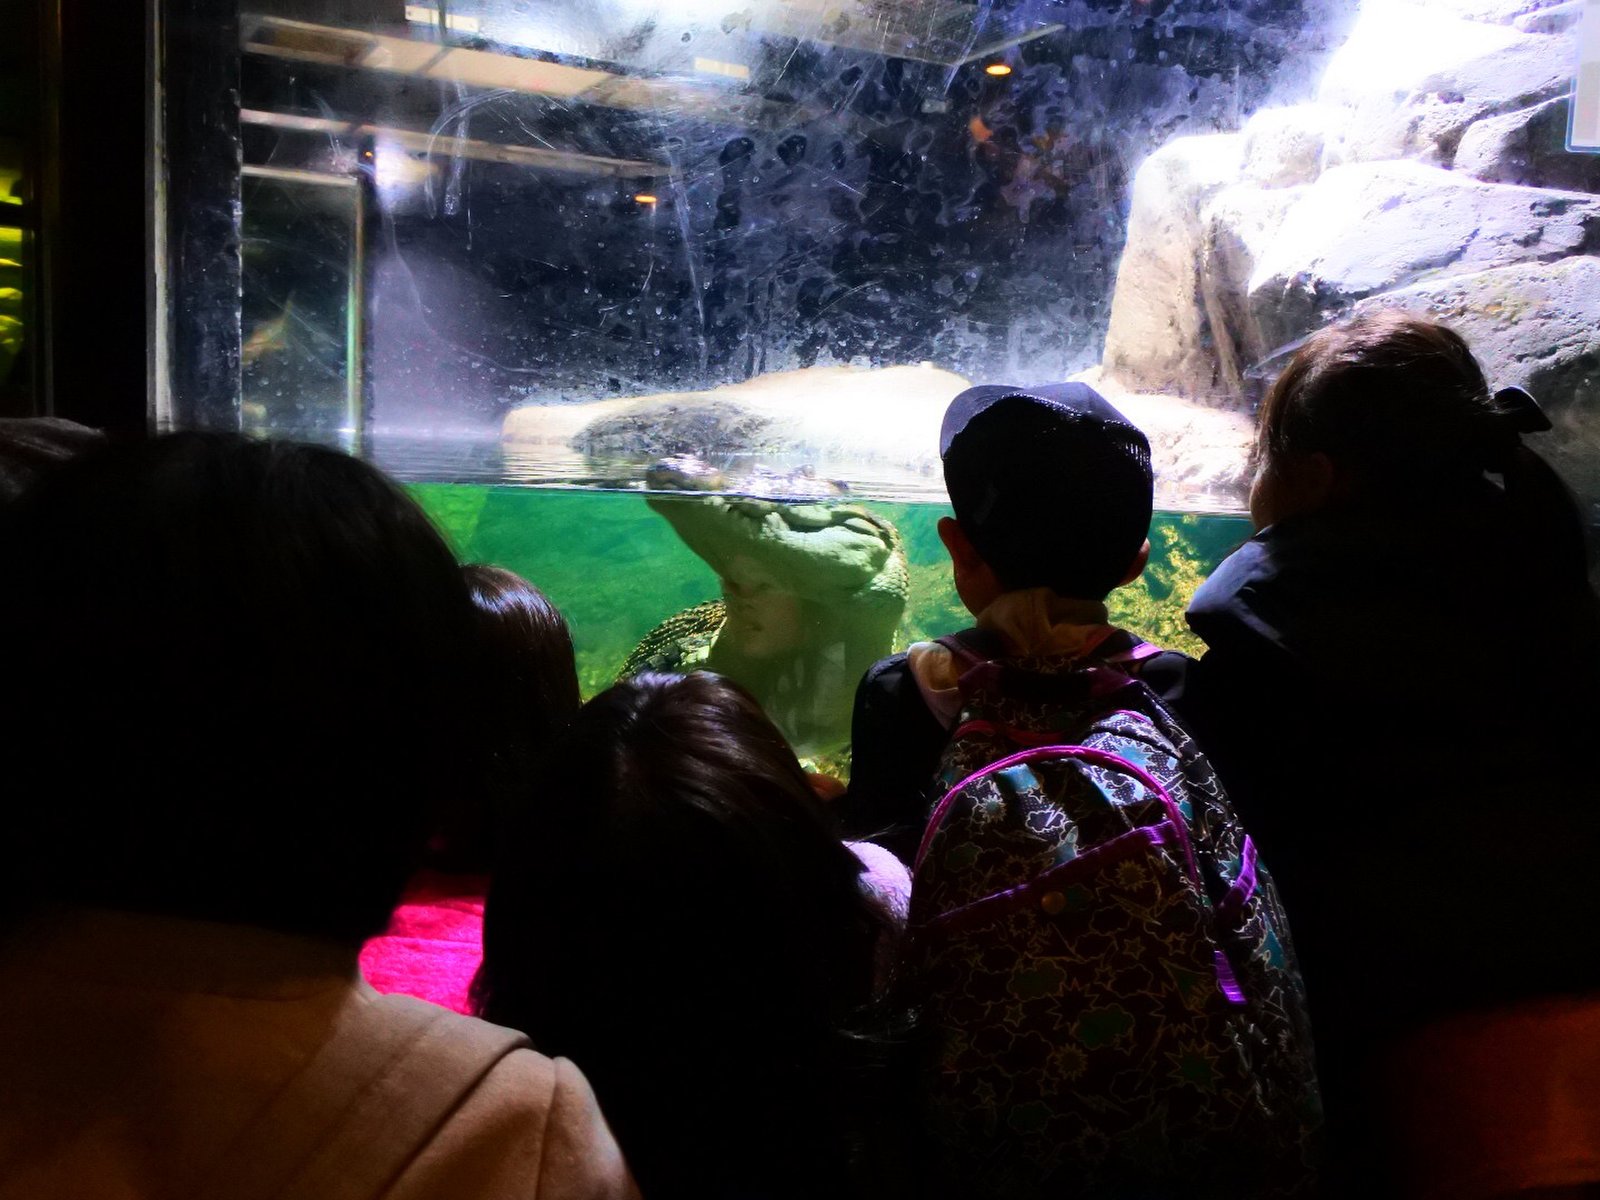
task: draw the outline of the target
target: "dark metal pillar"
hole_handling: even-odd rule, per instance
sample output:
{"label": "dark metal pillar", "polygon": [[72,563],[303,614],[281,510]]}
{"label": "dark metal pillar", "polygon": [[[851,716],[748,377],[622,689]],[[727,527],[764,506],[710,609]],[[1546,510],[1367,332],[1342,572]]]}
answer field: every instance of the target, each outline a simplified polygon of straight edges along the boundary
{"label": "dark metal pillar", "polygon": [[162,118],[157,161],[165,164],[165,194],[158,193],[157,222],[164,211],[166,280],[160,292],[167,322],[165,393],[157,389],[158,416],[175,428],[238,429],[240,400],[241,194],[241,150],[239,132],[240,34],[237,0],[164,0],[160,29]]}

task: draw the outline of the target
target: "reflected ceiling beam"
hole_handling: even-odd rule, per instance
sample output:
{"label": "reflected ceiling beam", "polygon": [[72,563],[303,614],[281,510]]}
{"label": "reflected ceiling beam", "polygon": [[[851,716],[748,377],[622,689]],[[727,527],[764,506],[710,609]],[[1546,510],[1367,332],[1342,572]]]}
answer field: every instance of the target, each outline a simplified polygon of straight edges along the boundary
{"label": "reflected ceiling beam", "polygon": [[245,164],[241,168],[241,175],[246,178],[264,179],[279,182],[300,183],[328,187],[352,189],[357,188],[358,180],[353,176],[295,168],[288,168],[266,165]]}
{"label": "reflected ceiling beam", "polygon": [[488,90],[500,90],[619,109],[660,112],[746,126],[777,128],[806,116],[795,107],[696,82],[664,77],[631,77],[596,68],[580,67],[533,58],[259,15],[241,16],[243,50],[252,54],[295,61],[436,79]]}
{"label": "reflected ceiling beam", "polygon": [[947,0],[781,0],[774,4],[744,10],[739,16],[752,32],[769,32],[875,54],[955,67],[1064,29],[1060,23],[1041,24],[1025,31],[995,37],[982,35],[983,12],[975,5]]}
{"label": "reflected ceiling beam", "polygon": [[515,165],[537,170],[553,170],[586,175],[625,178],[668,178],[672,172],[667,163],[613,158],[543,148],[498,143],[340,119],[246,109],[240,111],[241,123],[288,131],[333,137],[354,143],[369,138],[381,146],[395,146],[432,157],[466,159]]}

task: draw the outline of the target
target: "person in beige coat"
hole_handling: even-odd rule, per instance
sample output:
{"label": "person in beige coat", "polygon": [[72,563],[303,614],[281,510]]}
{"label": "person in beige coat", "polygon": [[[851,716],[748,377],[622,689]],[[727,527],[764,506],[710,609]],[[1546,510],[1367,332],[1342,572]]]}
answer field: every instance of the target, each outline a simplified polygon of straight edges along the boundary
{"label": "person in beige coat", "polygon": [[587,1081],[573,1063],[536,1054],[519,1034],[406,997],[378,996],[356,969],[360,941],[380,930],[421,847],[430,814],[472,746],[471,607],[452,556],[413,502],[374,469],[329,451],[206,435],[183,435],[97,453],[58,470],[0,517],[0,626],[11,636],[0,722],[8,730],[6,871],[0,877],[0,1198],[36,1200],[611,1200],[637,1192]]}

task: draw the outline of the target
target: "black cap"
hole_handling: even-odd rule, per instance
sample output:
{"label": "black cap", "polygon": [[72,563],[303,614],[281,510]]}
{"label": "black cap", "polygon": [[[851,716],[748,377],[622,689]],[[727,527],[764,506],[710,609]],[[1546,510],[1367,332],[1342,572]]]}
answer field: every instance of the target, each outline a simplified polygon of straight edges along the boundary
{"label": "black cap", "polygon": [[1153,479],[1148,438],[1091,387],[1077,382],[1024,388],[1001,385],[974,386],[958,395],[948,407],[941,427],[940,451],[952,507],[968,538],[1007,588],[1048,586],[1066,595],[1100,599],[1120,582],[1147,537],[1152,510]]}

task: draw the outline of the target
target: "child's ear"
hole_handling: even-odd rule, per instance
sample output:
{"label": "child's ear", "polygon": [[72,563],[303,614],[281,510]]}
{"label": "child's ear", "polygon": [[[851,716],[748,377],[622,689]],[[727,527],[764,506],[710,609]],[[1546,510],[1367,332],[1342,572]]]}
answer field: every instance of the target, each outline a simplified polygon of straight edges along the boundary
{"label": "child's ear", "polygon": [[937,523],[937,533],[952,561],[953,566],[959,570],[969,569],[976,562],[981,561],[965,532],[954,517],[942,517]]}
{"label": "child's ear", "polygon": [[1127,572],[1116,586],[1120,587],[1132,582],[1142,574],[1146,568],[1151,550],[1151,543],[1147,537],[1131,563]]}
{"label": "child's ear", "polygon": [[952,517],[943,517],[937,523],[937,532],[951,559],[953,582],[958,595],[967,609],[976,616],[1004,591],[993,571],[978,552],[957,520]]}

